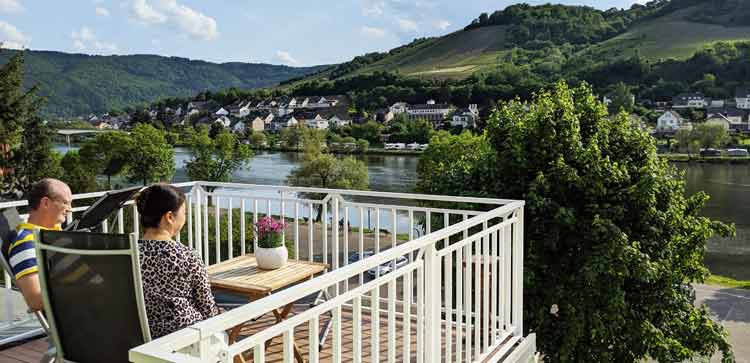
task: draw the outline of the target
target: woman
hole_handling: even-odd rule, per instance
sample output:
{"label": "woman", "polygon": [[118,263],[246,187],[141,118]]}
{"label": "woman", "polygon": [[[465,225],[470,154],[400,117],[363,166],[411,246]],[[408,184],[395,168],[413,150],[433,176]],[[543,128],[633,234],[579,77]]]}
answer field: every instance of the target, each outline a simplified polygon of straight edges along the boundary
{"label": "woman", "polygon": [[179,233],[185,222],[186,203],[184,194],[175,187],[165,184],[155,184],[141,191],[136,198],[137,208],[144,231],[143,239],[139,240],[140,261],[146,310],[152,337],[157,338],[179,330],[218,314],[218,310],[211,292],[205,267],[193,250],[172,239]]}

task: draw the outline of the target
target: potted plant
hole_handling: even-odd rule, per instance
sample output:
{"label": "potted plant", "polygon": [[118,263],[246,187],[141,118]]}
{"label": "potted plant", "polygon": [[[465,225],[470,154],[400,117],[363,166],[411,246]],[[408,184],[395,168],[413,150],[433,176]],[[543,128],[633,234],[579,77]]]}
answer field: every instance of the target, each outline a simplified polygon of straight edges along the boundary
{"label": "potted plant", "polygon": [[255,254],[259,269],[277,269],[283,267],[286,263],[288,259],[288,252],[282,234],[285,227],[285,223],[276,220],[268,216],[262,218],[255,223],[255,230],[258,240],[258,247]]}

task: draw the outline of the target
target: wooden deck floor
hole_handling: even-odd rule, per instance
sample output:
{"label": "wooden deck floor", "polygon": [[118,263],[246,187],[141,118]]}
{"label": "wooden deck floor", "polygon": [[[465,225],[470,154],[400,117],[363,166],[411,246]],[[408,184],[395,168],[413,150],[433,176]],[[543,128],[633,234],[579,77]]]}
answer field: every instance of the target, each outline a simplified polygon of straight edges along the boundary
{"label": "wooden deck floor", "polygon": [[[395,351],[392,353],[388,352],[389,341],[393,338],[388,335],[388,321],[384,314],[379,320],[379,338],[378,361],[386,363],[390,354],[394,354],[397,361],[402,363],[404,354],[411,356],[411,361],[416,361],[417,353],[416,341],[417,337],[416,324],[412,321],[411,333],[408,339],[410,347],[407,352],[405,348],[407,341],[404,337],[404,327],[400,318],[396,319],[396,332],[394,342]],[[47,338],[42,338],[0,351],[0,363],[39,363],[48,347]],[[353,352],[353,338],[354,334],[351,316],[351,311],[346,310],[342,311],[342,361],[351,361]],[[372,324],[370,312],[362,312],[362,360],[366,362],[372,362]],[[309,353],[308,326],[305,324],[295,329],[295,341],[304,359],[308,361]],[[281,337],[276,337],[266,349],[266,362],[270,363],[283,362],[281,352],[283,345]],[[243,331],[243,334],[250,334],[273,325],[275,321],[272,314],[267,314]],[[332,361],[332,345],[333,335],[331,331],[327,337],[322,350],[319,354],[320,362]],[[451,335],[452,354],[455,358],[456,332],[454,328]],[[321,317],[321,330],[328,318],[327,314],[325,317]],[[443,354],[444,356],[446,339],[443,335],[442,344]],[[248,354],[248,362],[252,362],[252,354]]]}

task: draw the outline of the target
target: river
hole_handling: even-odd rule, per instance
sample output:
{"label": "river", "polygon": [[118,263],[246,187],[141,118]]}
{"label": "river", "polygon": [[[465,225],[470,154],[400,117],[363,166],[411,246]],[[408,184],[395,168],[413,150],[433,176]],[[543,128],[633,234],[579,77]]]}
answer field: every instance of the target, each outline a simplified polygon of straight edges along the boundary
{"label": "river", "polygon": [[[726,238],[712,238],[709,243],[706,262],[712,272],[739,279],[750,280],[750,164],[720,164],[674,163],[678,169],[685,172],[687,192],[691,194],[703,190],[711,197],[703,211],[704,215],[723,222],[735,224],[737,232],[736,237]],[[411,192],[416,184],[418,157],[405,155],[367,155],[359,157],[367,164],[370,180],[370,188],[377,191],[400,192]],[[288,152],[257,152],[247,169],[237,172],[232,181],[256,184],[275,185],[284,185],[289,174],[300,162],[301,154]],[[177,170],[174,181],[188,181],[182,164],[190,157],[185,148],[175,148],[175,158]],[[59,145],[54,148],[61,152],[65,152],[66,146]]]}

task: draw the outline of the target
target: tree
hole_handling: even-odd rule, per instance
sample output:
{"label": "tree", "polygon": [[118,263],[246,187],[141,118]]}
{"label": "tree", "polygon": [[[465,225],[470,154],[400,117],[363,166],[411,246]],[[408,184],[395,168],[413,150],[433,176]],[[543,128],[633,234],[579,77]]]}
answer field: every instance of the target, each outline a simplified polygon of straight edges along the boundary
{"label": "tree", "polygon": [[254,148],[265,148],[268,144],[266,135],[264,132],[260,132],[250,129],[248,137],[247,135],[247,140],[250,146]]}
{"label": "tree", "polygon": [[79,151],[81,161],[86,164],[90,165],[95,174],[107,176],[107,189],[111,189],[111,178],[122,173],[125,169],[130,159],[130,151],[133,147],[132,139],[128,134],[121,132],[109,132],[99,134],[93,139],[84,143]]}
{"label": "tree", "polygon": [[7,61],[0,69],[0,198],[4,197],[17,198],[24,192],[37,170],[30,168],[15,170],[19,161],[25,159],[24,153],[27,147],[26,142],[36,142],[27,136],[22,141],[22,133],[24,128],[29,126],[36,127],[40,121],[34,119],[39,109],[45,101],[36,96],[38,88],[35,86],[26,91],[23,86],[24,70],[24,52],[18,52]]}
{"label": "tree", "polygon": [[691,131],[687,129],[682,128],[677,130],[674,137],[676,141],[678,150],[683,151],[687,151],[690,155],[690,145],[692,138]]}
{"label": "tree", "polygon": [[369,143],[367,140],[361,139],[356,141],[358,151],[361,153],[365,153],[368,151],[369,147]]}
{"label": "tree", "polygon": [[424,119],[409,120],[402,118],[392,123],[389,129],[391,135],[388,141],[395,142],[410,143],[414,142],[422,144],[428,143],[434,131],[430,122]]}
{"label": "tree", "polygon": [[193,180],[227,182],[231,181],[232,174],[248,165],[253,155],[252,151],[248,145],[239,143],[236,136],[232,133],[225,131],[218,133],[215,138],[211,138],[208,130],[205,126],[199,128],[192,136],[188,142],[188,147],[192,158],[185,162],[187,175]]}
{"label": "tree", "polygon": [[52,138],[53,132],[39,117],[31,117],[24,122],[21,138],[21,146],[18,151],[14,155],[14,172],[16,180],[20,189],[26,192],[30,190],[32,184],[39,180],[47,177],[56,178],[62,177],[63,171],[60,164],[61,160],[61,156],[52,150]]}
{"label": "tree", "polygon": [[302,134],[304,126],[300,125],[295,126],[287,127],[281,131],[280,138],[284,146],[289,147],[293,147],[298,150],[300,144],[302,140]]}
{"label": "tree", "polygon": [[351,126],[350,136],[356,139],[364,139],[373,144],[380,143],[380,140],[383,127],[376,122],[372,121],[368,121],[367,123],[361,124],[355,124]]}
{"label": "tree", "polygon": [[680,362],[698,355],[709,356],[718,350],[722,352],[724,362],[733,362],[733,356],[723,328],[713,321],[705,308],[695,308],[692,282],[702,282],[709,273],[703,263],[707,239],[714,235],[729,236],[733,228],[700,215],[707,197],[703,192],[686,197],[684,180],[675,169],[657,157],[654,139],[644,131],[632,127],[626,113],[609,118],[605,107],[585,84],[572,89],[560,82],[553,90],[540,92],[528,103],[513,101],[501,103],[489,120],[486,145],[479,139],[469,139],[484,151],[485,157],[474,157],[464,162],[451,155],[463,136],[446,136],[447,142],[435,142],[436,146],[445,144],[453,147],[430,147],[422,158],[426,160],[448,159],[446,168],[420,167],[420,179],[436,181],[428,183],[420,182],[420,192],[456,195],[482,195],[525,200],[524,273],[524,326],[538,334],[537,346],[548,362],[637,362],[649,358],[662,362]]}
{"label": "tree", "polygon": [[[306,147],[302,162],[297,168],[293,170],[288,179],[290,185],[325,188],[352,189],[365,190],[369,188],[369,179],[367,167],[363,162],[351,157],[340,159],[331,154],[321,152],[318,136],[314,133],[304,133]],[[320,221],[323,216],[318,205],[318,212],[315,220]]]}
{"label": "tree", "polygon": [[728,142],[729,138],[726,130],[723,126],[707,124],[704,123],[696,125],[691,134],[692,139],[697,140],[702,148],[711,148],[722,147]]}
{"label": "tree", "polygon": [[619,82],[615,87],[612,93],[610,94],[611,98],[610,110],[617,112],[624,111],[629,113],[633,111],[634,106],[634,102],[633,95],[627,85],[623,82]]}
{"label": "tree", "polygon": [[159,130],[148,124],[137,124],[133,129],[131,134],[132,142],[132,147],[130,148],[127,172],[128,179],[132,182],[142,182],[144,186],[151,182],[164,181],[170,181],[175,171],[174,158],[174,150],[166,141],[165,135],[164,131]]}
{"label": "tree", "polygon": [[91,170],[81,159],[78,151],[69,151],[62,159],[61,163],[63,171],[62,179],[70,188],[73,194],[81,193],[94,192],[99,188],[96,179],[96,175]]}

